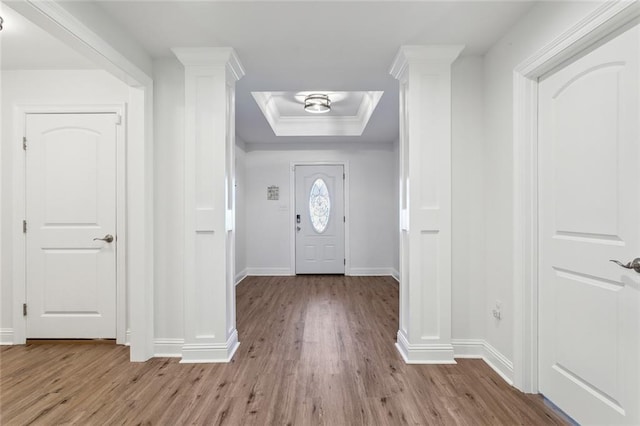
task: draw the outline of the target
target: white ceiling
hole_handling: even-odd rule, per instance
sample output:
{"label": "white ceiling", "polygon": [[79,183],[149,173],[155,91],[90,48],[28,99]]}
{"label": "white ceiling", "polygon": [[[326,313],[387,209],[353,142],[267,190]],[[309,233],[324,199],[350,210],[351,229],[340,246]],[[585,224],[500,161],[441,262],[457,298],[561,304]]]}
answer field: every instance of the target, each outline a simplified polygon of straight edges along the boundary
{"label": "white ceiling", "polygon": [[47,69],[96,69],[93,63],[47,33],[4,4],[0,3],[0,15],[4,20],[3,29],[0,33],[0,64],[2,70]]}
{"label": "white ceiling", "polygon": [[[110,18],[131,35],[155,58],[172,57],[171,47],[227,46],[234,47],[247,73],[237,84],[236,128],[238,136],[246,142],[358,141],[388,143],[398,138],[398,84],[389,74],[389,68],[400,46],[410,44],[466,44],[463,55],[484,54],[533,4],[529,1],[346,1],[336,0],[316,1],[294,0],[281,2],[265,1],[190,1],[184,0],[162,1],[109,1],[97,1],[105,11],[105,19]],[[283,137],[276,136],[251,95],[254,91],[271,91],[296,92],[312,90],[317,88],[327,88],[333,91],[384,91],[384,95],[378,104],[362,136]],[[3,45],[3,61],[17,59],[5,54]],[[32,45],[31,56],[38,56],[36,46]],[[56,58],[47,57],[54,63]]]}

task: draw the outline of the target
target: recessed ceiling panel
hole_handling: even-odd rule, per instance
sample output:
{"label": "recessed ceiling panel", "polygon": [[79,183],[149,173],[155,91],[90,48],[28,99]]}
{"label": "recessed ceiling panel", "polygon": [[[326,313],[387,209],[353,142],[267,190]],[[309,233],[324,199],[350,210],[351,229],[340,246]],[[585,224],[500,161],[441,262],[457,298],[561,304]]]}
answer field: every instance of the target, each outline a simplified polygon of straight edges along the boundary
{"label": "recessed ceiling panel", "polygon": [[[361,136],[383,93],[382,91],[358,91],[350,92],[338,91],[314,90],[299,92],[252,92],[253,97],[276,136]],[[305,97],[312,94],[323,94],[328,96],[331,102],[331,111],[321,114],[313,114],[304,110]]]}

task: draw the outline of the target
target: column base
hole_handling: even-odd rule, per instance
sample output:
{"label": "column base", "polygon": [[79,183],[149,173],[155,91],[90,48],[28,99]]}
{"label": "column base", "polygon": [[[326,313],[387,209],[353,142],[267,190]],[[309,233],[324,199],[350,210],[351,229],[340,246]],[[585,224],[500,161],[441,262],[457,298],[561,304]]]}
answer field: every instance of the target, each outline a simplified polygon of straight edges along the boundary
{"label": "column base", "polygon": [[239,345],[237,330],[234,330],[227,341],[227,342],[221,344],[211,343],[192,343],[184,344],[182,348],[182,358],[180,363],[226,363],[230,362],[236,351]]}
{"label": "column base", "polygon": [[404,333],[398,330],[396,347],[407,364],[456,364],[454,357],[453,345],[449,344],[436,343],[432,344],[413,344],[409,343]]}

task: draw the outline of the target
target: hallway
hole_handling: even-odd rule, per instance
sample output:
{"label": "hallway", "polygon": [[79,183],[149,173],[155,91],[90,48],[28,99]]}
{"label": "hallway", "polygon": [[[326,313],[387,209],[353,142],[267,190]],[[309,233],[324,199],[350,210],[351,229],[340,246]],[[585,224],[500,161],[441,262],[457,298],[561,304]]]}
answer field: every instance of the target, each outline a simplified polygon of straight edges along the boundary
{"label": "hallway", "polygon": [[186,424],[273,425],[475,424],[563,424],[562,420],[546,406],[538,396],[522,394],[507,384],[484,361],[460,359],[457,365],[406,365],[393,345],[397,328],[397,283],[390,277],[299,276],[295,277],[248,277],[237,287],[238,327],[242,344],[230,364],[179,364],[177,359],[155,358],[145,363],[129,363],[127,347],[103,344],[35,344],[1,347],[1,423],[6,425],[29,424]]}

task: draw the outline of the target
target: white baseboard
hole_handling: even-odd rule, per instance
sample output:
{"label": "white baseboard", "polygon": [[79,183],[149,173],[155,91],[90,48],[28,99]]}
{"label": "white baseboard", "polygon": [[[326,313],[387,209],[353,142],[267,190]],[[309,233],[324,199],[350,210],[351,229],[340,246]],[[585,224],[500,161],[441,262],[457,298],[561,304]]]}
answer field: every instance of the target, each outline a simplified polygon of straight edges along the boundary
{"label": "white baseboard", "polygon": [[452,345],[454,349],[454,354],[455,358],[461,358],[482,359],[484,355],[484,347],[485,341],[481,339],[452,339]]}
{"label": "white baseboard", "polygon": [[410,344],[402,332],[398,331],[396,347],[407,364],[455,364],[453,346],[445,344]]}
{"label": "white baseboard", "polygon": [[394,269],[385,267],[381,268],[367,268],[351,267],[349,270],[349,275],[352,276],[394,276]]}
{"label": "white baseboard", "polygon": [[154,341],[154,357],[182,357],[182,350],[184,343],[184,339],[180,338],[155,338]]}
{"label": "white baseboard", "polygon": [[487,364],[493,368],[505,381],[511,385],[513,385],[513,363],[506,357],[491,345],[487,342],[485,342],[485,350],[486,354],[484,360]]}
{"label": "white baseboard", "polygon": [[0,330],[0,345],[13,345],[14,343],[14,332],[12,328],[3,328],[1,329]]}
{"label": "white baseboard", "polygon": [[508,383],[513,386],[513,363],[485,340],[479,339],[453,339],[452,342],[455,358],[471,358],[482,359]]}
{"label": "white baseboard", "polygon": [[[236,285],[247,276],[292,276],[296,273],[289,268],[277,268],[269,267],[259,268],[249,267],[236,275]],[[351,267],[348,272],[348,276],[391,276],[398,280],[399,280],[399,272],[393,268],[385,267],[367,268]]]}
{"label": "white baseboard", "polygon": [[235,284],[236,286],[243,280],[248,276],[247,269],[248,268],[243,269],[243,270],[236,274],[235,279]]}
{"label": "white baseboard", "polygon": [[251,276],[291,276],[296,274],[289,268],[246,268],[246,275]]}
{"label": "white baseboard", "polygon": [[226,363],[230,362],[239,345],[237,330],[234,330],[233,332],[226,342],[218,344],[212,343],[185,343],[182,347],[182,358],[180,363]]}

